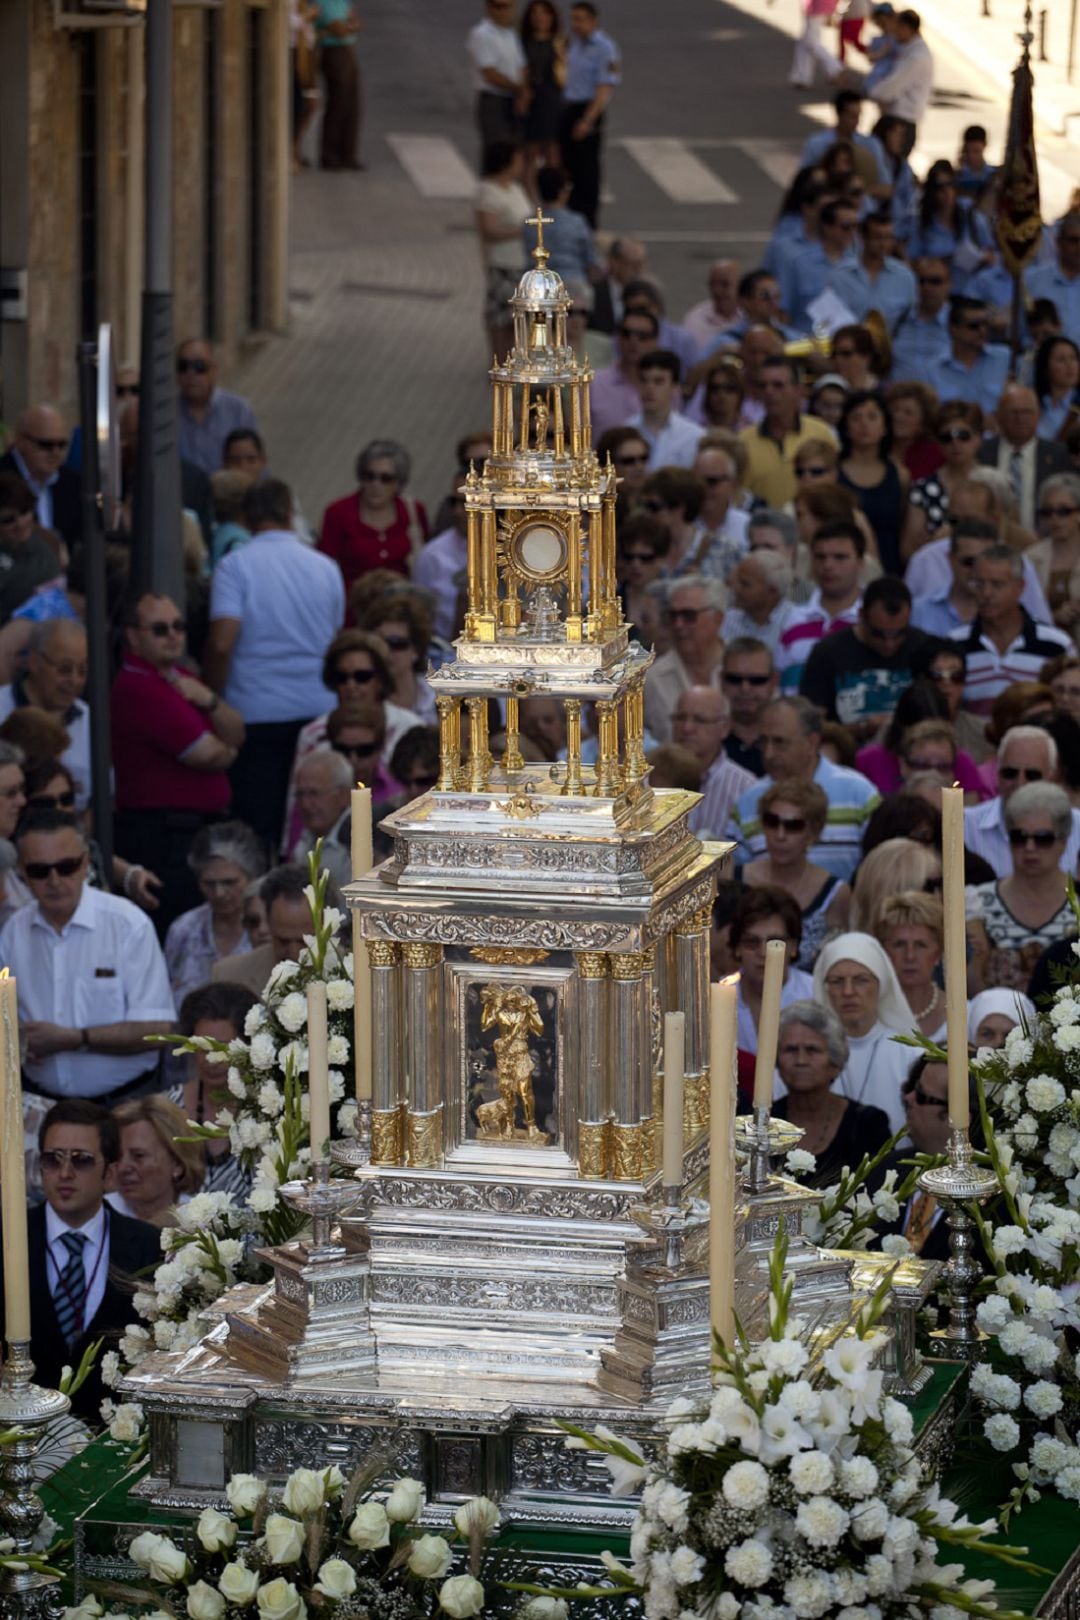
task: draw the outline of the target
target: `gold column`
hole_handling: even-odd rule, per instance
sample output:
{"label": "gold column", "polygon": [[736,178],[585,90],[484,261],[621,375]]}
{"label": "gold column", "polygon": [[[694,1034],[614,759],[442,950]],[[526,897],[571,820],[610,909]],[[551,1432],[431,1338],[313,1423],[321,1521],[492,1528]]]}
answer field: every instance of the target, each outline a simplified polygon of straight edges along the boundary
{"label": "gold column", "polygon": [[507,696],[506,703],[505,747],[503,759],[503,768],[506,773],[519,771],[525,767],[519,744],[519,699],[515,696]]}
{"label": "gold column", "polygon": [[589,585],[587,627],[587,638],[591,641],[599,640],[603,631],[603,591],[604,569],[602,546],[602,529],[601,514],[594,511],[589,514],[588,540],[589,560]]}
{"label": "gold column", "polygon": [[414,1168],[433,1167],[442,1163],[441,1037],[440,978],[443,950],[440,945],[419,941],[402,946],[404,971],[405,1041],[407,1080],[406,1148],[408,1164]]}
{"label": "gold column", "polygon": [[508,383],[499,383],[496,388],[502,402],[501,411],[502,422],[499,448],[503,455],[510,455],[513,450],[513,404],[512,385]]}
{"label": "gold column", "polygon": [[478,617],[482,610],[482,528],[483,514],[478,510],[472,509],[467,512],[467,608],[465,628],[468,639],[476,639],[478,631]]}
{"label": "gold column", "polygon": [[675,929],[675,949],[677,980],[677,1006],[686,1013],[684,1112],[684,1133],[687,1140],[707,1127],[708,1119],[708,1038],[707,1017],[709,994],[709,936],[711,921],[711,904],[707,904],[683,919]]}
{"label": "gold column", "polygon": [[656,955],[655,948],[650,946],[642,954],[643,965],[641,1002],[643,1059],[642,1066],[642,1173],[649,1173],[659,1168],[662,1155],[661,1131],[662,1127],[661,1103],[654,1095],[654,1066],[653,1055],[654,1033],[654,976]]}
{"label": "gold column", "polygon": [[610,1176],[616,1180],[639,1180],[651,1155],[644,1148],[644,1133],[641,1121],[645,1090],[645,1064],[651,1064],[651,1054],[645,1051],[643,1040],[646,952],[625,952],[610,954],[613,1009],[612,1051],[617,1054],[611,1135]]}
{"label": "gold column", "polygon": [[581,1083],[579,1095],[578,1150],[579,1174],[582,1178],[602,1179],[610,1174],[611,1123],[610,1060],[613,1049],[610,1037],[611,995],[609,960],[604,953],[579,951],[575,956],[580,980],[579,1047],[581,1058]]}
{"label": "gold column", "polygon": [[566,795],[580,795],[583,791],[581,756],[581,713],[582,703],[580,699],[571,698],[564,700],[563,706],[566,718],[567,753],[567,765],[565,782],[561,792]]}
{"label": "gold column", "polygon": [[585,385],[579,382],[572,382],[571,387],[571,456],[577,458],[582,454],[582,434],[581,395]]}
{"label": "gold column", "polygon": [[582,433],[582,451],[587,451],[591,446],[591,401],[589,387],[583,383],[582,390],[582,408],[583,412]]}
{"label": "gold column", "polygon": [[579,513],[573,513],[568,516],[567,529],[568,548],[567,557],[567,596],[566,637],[568,642],[580,642],[582,638],[582,573],[581,518]]}
{"label": "gold column", "polygon": [[435,699],[439,718],[440,746],[440,772],[438,786],[440,790],[453,790],[457,784],[458,772],[460,768],[460,700],[448,695],[440,695]]}
{"label": "gold column", "polygon": [[522,386],[521,428],[519,443],[519,447],[522,452],[529,451],[529,433],[531,416],[530,409],[530,389],[527,383]]}
{"label": "gold column", "polygon": [[485,641],[494,641],[496,634],[497,577],[496,550],[496,512],[492,509],[483,511],[481,522],[481,538],[479,550],[479,578],[478,639]]}
{"label": "gold column", "polygon": [[603,598],[602,616],[604,631],[610,633],[617,629],[622,619],[622,611],[616,587],[616,533],[614,500],[604,502],[601,515]]}
{"label": "gold column", "polygon": [[492,445],[494,454],[500,454],[501,450],[503,414],[503,398],[501,385],[496,380],[492,387]]}
{"label": "gold column", "polygon": [[488,743],[488,716],[487,699],[482,697],[471,697],[466,700],[469,718],[470,738],[469,787],[472,792],[483,792],[488,788],[491,759]]}
{"label": "gold column", "polygon": [[644,678],[630,686],[625,699],[626,768],[628,780],[635,781],[645,776],[649,768],[644,749]]}
{"label": "gold column", "polygon": [[599,719],[598,740],[598,755],[596,772],[595,797],[613,797],[619,790],[619,771],[616,702],[611,699],[598,700],[596,705]]}
{"label": "gold column", "polygon": [[391,941],[373,939],[366,941],[371,972],[372,1018],[372,1136],[371,1159],[373,1164],[398,1165],[404,1164],[404,1110],[401,1098],[403,1080],[400,981],[401,946]]}

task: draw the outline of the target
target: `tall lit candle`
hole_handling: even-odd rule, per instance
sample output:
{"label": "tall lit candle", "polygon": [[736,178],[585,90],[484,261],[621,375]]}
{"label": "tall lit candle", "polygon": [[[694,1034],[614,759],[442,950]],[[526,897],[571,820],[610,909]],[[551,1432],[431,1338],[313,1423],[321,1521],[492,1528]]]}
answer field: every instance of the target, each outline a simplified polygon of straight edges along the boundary
{"label": "tall lit candle", "polygon": [[312,981],[307,988],[308,1076],[310,1138],[312,1159],[318,1160],[326,1158],[326,1145],[330,1137],[330,1108],[328,1054],[328,1021],[326,984],[321,981]]}
{"label": "tall lit candle", "polygon": [[[355,1093],[358,1102],[370,1101],[372,1095],[371,974],[367,948],[362,938],[360,913],[354,909],[352,913],[352,935],[354,970],[354,1059]],[[354,881],[366,875],[373,866],[372,803],[371,789],[360,786],[353,791],[351,809],[351,852],[352,876]]]}
{"label": "tall lit candle", "polygon": [[0,1131],[0,1216],[3,1226],[5,1335],[8,1343],[30,1340],[30,1320],[24,1124],[20,1071],[16,982],[4,968],[0,977],[0,1110],[3,1116]]}
{"label": "tall lit candle", "polygon": [[758,1043],[756,1059],[753,1100],[754,1109],[772,1110],[773,1083],[778,1041],[778,1028],[786,955],[786,944],[780,940],[770,940],[766,946],[764,980],[758,1025]]}
{"label": "tall lit candle", "polygon": [[683,1128],[685,1063],[685,1014],[680,1011],[666,1013],[664,1023],[664,1077],[662,1155],[662,1183],[665,1188],[682,1187],[684,1134]]}
{"label": "tall lit candle", "polygon": [[710,1221],[709,1246],[710,1284],[710,1319],[713,1332],[728,1346],[734,1343],[735,1188],[736,1184],[734,1130],[737,1084],[736,1059],[737,991],[735,983],[720,983],[710,988],[710,1154],[709,1187]]}
{"label": "tall lit candle", "polygon": [[963,789],[955,785],[942,790],[944,943],[948,1065],[948,1112],[953,1127],[966,1130],[970,1125],[968,1062],[966,928],[963,805]]}

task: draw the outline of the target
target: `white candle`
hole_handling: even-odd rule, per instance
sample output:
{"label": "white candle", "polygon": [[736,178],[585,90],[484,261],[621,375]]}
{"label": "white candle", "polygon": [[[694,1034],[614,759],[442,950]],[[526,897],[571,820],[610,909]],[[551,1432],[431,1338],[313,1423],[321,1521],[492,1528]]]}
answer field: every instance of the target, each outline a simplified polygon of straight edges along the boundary
{"label": "white candle", "polygon": [[709,1182],[710,1221],[709,1242],[710,1272],[710,1316],[713,1333],[729,1346],[734,1343],[735,1171],[734,1121],[737,1089],[736,1056],[737,990],[734,983],[720,983],[710,988],[710,1159]]}
{"label": "white candle", "polygon": [[770,940],[766,946],[764,979],[757,1033],[758,1043],[756,1059],[753,1100],[754,1108],[772,1110],[773,1082],[778,1041],[778,1025],[786,956],[786,944],[780,940]]}
{"label": "white candle", "polygon": [[970,1124],[968,1064],[966,932],[963,808],[963,790],[955,785],[942,790],[944,950],[947,1029],[949,1118],[954,1127],[967,1130]]}
{"label": "white candle", "polygon": [[684,1134],[683,1127],[685,1062],[685,1014],[680,1011],[666,1013],[664,1023],[664,1073],[662,1163],[662,1183],[665,1188],[682,1187]]}
{"label": "white candle", "polygon": [[321,981],[312,981],[307,988],[308,1069],[309,1115],[311,1151],[313,1161],[325,1159],[330,1135],[330,1110],[328,1056],[328,1025],[326,984]]}
{"label": "white candle", "polygon": [[0,1136],[0,1216],[3,1226],[5,1335],[8,1343],[30,1340],[30,1320],[24,1122],[20,1074],[16,980],[4,968],[0,974],[0,1109],[3,1115]]}
{"label": "white candle", "polygon": [[[370,1101],[372,1094],[371,992],[371,970],[366,945],[362,938],[359,911],[352,909],[352,935],[354,970],[354,1012],[353,1029],[355,1094],[358,1102]],[[352,876],[354,881],[366,875],[373,867],[372,801],[370,789],[359,787],[352,792],[351,821],[351,842]]]}

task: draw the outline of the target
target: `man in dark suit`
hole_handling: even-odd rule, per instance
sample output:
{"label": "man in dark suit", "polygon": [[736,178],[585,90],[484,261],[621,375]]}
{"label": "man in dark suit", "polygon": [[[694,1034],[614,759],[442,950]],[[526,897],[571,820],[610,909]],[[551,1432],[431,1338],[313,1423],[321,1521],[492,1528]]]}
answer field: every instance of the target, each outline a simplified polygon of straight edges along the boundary
{"label": "man in dark suit", "polygon": [[[76,1368],[88,1344],[104,1337],[104,1349],[115,1348],[125,1328],[137,1318],[132,1302],[138,1276],[149,1278],[161,1260],[160,1232],[152,1225],[118,1214],[105,1203],[105,1195],[119,1151],[119,1130],[109,1111],[87,1099],[68,1098],[53,1105],[43,1122],[39,1138],[42,1181],[46,1202],[30,1211],[28,1219],[31,1333],[31,1353],[40,1385],[57,1388],[64,1365]],[[72,1411],[83,1417],[96,1420],[104,1392],[98,1364],[73,1398]]]}
{"label": "man in dark suit", "polygon": [[595,286],[593,307],[588,319],[589,329],[611,334],[617,330],[623,314],[623,289],[627,283],[643,276],[646,272],[647,258],[645,246],[635,238],[619,237],[611,243],[604,275]]}
{"label": "man in dark suit", "polygon": [[1064,444],[1038,437],[1039,403],[1033,390],[1012,382],[1003,390],[997,410],[998,434],[985,440],[978,451],[979,463],[999,469],[1008,478],[1018,503],[1020,524],[1033,533],[1036,529],[1038,494],[1044,480],[1057,473],[1075,471]]}
{"label": "man in dark suit", "polygon": [[[909,1176],[915,1154],[941,1155],[946,1153],[950,1134],[948,1114],[948,1072],[946,1064],[932,1061],[924,1054],[914,1060],[901,1090],[907,1130],[911,1145],[901,1145],[880,1166],[871,1191],[876,1190],[889,1170],[897,1169],[899,1184]],[[949,1225],[943,1208],[929,1195],[916,1188],[901,1209],[898,1221],[878,1227],[878,1238],[899,1233],[906,1237],[915,1254],[921,1259],[947,1261],[949,1257]],[[971,1086],[972,1120],[978,1120],[975,1087]]]}
{"label": "man in dark suit", "polygon": [[38,525],[58,531],[69,547],[78,541],[81,532],[80,477],[63,464],[69,448],[70,437],[61,414],[49,405],[30,406],[19,415],[10,450],[0,458],[0,471],[16,472],[26,483],[34,495]]}

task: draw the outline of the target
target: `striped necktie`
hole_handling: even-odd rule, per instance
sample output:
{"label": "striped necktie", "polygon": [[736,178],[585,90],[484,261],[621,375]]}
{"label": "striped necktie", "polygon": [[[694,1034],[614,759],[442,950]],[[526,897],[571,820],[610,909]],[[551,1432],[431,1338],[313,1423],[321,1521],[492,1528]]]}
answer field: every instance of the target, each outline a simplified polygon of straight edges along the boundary
{"label": "striped necktie", "polygon": [[938,1206],[936,1197],[920,1190],[912,1197],[906,1228],[904,1233],[914,1253],[920,1254],[926,1243],[932,1229]]}
{"label": "striped necktie", "polygon": [[68,1259],[58,1278],[58,1285],[54,1300],[54,1307],[65,1342],[70,1347],[83,1330],[87,1288],[83,1252],[89,1240],[84,1233],[68,1232],[61,1235],[61,1241],[68,1251]]}

